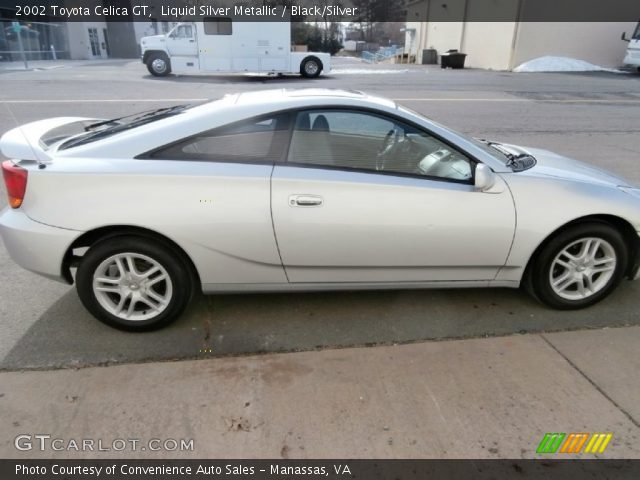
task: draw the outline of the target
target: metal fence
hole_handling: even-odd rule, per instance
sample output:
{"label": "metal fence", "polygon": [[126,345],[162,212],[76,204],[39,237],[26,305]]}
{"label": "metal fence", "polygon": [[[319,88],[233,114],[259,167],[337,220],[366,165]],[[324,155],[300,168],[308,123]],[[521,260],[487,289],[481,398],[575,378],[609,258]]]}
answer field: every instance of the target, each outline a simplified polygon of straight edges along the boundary
{"label": "metal fence", "polygon": [[394,45],[395,46],[384,47],[375,52],[363,51],[362,54],[362,59],[369,63],[377,63],[381,61],[389,59],[399,55],[402,55],[404,50],[403,47],[399,47]]}

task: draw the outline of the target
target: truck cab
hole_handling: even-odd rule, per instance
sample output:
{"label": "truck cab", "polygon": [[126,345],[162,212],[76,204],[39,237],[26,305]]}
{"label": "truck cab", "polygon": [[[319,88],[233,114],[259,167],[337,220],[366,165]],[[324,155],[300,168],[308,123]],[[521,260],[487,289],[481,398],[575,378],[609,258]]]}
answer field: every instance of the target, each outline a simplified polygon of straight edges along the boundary
{"label": "truck cab", "polygon": [[200,73],[244,73],[285,74],[298,73],[307,78],[314,78],[330,71],[331,65],[330,55],[323,53],[291,51],[291,31],[289,22],[257,22],[235,21],[227,17],[210,17],[201,22],[179,23],[165,35],[148,36],[141,39],[142,62],[146,65],[149,72],[155,76],[165,76],[171,73],[187,74]]}
{"label": "truck cab", "polygon": [[623,61],[625,65],[631,66],[636,68],[639,73],[640,71],[640,21],[636,26],[635,30],[630,39],[626,38],[626,31],[622,36],[622,40],[629,42],[625,57]]}

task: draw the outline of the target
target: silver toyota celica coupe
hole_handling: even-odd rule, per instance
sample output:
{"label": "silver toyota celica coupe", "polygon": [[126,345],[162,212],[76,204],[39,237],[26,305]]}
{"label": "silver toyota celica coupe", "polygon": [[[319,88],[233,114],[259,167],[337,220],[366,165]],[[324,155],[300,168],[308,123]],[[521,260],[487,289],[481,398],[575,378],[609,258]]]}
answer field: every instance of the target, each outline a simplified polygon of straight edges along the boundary
{"label": "silver toyota celica coupe", "polygon": [[0,141],[1,152],[9,159],[1,164],[10,203],[0,216],[0,232],[11,257],[25,269],[75,285],[82,302],[94,316],[112,326],[133,331],[160,328],[180,316],[196,288],[206,293],[453,287],[524,287],[541,301],[554,308],[573,309],[589,306],[607,296],[624,278],[636,278],[639,270],[640,190],[623,178],[551,152],[465,137],[386,99],[349,91],[311,89],[267,91],[238,94],[196,106],[181,105],[110,120],[64,117],[33,122],[6,132]]}

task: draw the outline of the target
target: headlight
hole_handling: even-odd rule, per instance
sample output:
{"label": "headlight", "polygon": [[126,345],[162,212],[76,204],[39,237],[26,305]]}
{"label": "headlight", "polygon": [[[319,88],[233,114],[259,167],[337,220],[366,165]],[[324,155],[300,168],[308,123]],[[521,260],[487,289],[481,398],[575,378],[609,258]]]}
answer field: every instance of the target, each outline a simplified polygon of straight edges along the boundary
{"label": "headlight", "polygon": [[627,193],[634,196],[635,197],[640,198],[640,188],[629,187],[625,187],[619,186],[618,188],[626,193]]}

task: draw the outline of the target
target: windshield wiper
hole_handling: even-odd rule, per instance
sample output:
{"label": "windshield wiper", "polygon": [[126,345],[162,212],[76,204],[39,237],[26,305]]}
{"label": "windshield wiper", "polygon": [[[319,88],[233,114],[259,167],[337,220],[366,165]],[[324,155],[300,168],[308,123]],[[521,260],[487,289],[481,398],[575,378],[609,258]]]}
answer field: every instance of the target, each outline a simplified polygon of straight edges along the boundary
{"label": "windshield wiper", "polygon": [[[134,128],[177,113],[190,106],[186,104],[170,107],[166,107],[141,114],[139,113],[115,119],[102,121],[85,127],[85,133],[71,138],[58,148],[61,150],[88,143],[99,138],[108,136],[123,131]],[[120,119],[135,117],[130,123],[117,123]],[[95,129],[102,125],[106,125],[114,123],[116,124],[112,127],[96,130]]]}
{"label": "windshield wiper", "polygon": [[94,130],[102,126],[113,124],[125,119],[134,117],[132,123],[138,120],[145,118],[154,116],[163,113],[173,112],[173,111],[186,108],[188,104],[178,105],[170,107],[164,107],[162,108],[140,113],[141,112],[112,119],[110,119],[98,122],[85,126],[84,130],[87,132]]}
{"label": "windshield wiper", "polygon": [[503,149],[502,144],[484,139],[476,139],[479,141],[493,148],[504,155],[510,161],[508,162],[512,162],[518,158],[519,157],[510,152],[504,148]]}
{"label": "windshield wiper", "polygon": [[504,155],[508,159],[504,164],[515,172],[520,172],[528,169],[534,166],[537,162],[536,158],[529,153],[524,152],[519,154],[512,153],[507,149],[502,146],[502,144],[484,139],[476,139]]}
{"label": "windshield wiper", "polygon": [[506,166],[520,171],[521,167],[519,160],[526,159],[532,159],[535,163],[535,157],[528,153],[513,154],[503,147],[502,144],[484,139],[478,139],[478,141],[482,142],[498,151],[504,155],[507,159]]}

